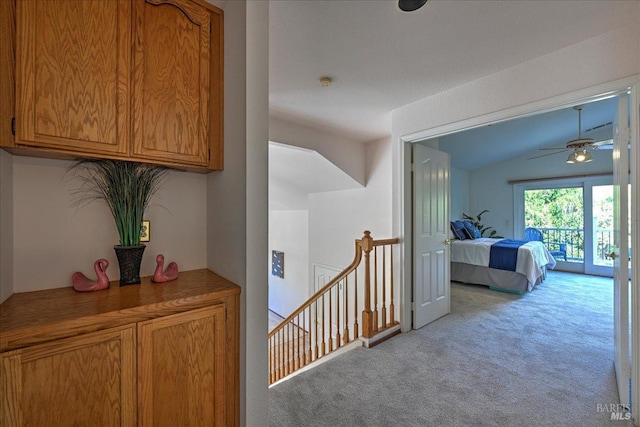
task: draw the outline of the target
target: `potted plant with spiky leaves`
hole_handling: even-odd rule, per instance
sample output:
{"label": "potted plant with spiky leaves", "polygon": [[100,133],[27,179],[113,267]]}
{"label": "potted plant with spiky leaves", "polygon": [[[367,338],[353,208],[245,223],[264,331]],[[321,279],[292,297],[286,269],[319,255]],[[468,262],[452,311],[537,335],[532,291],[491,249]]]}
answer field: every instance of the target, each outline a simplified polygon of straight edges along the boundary
{"label": "potted plant with spiky leaves", "polygon": [[140,243],[140,235],[143,217],[151,199],[165,179],[168,171],[166,167],[135,162],[107,159],[78,159],[71,164],[68,170],[73,176],[79,179],[82,183],[73,193],[74,201],[83,206],[96,200],[103,200],[107,203],[114,219],[119,236],[120,244],[114,246],[120,269],[120,286],[141,283],[139,272],[145,245]]}

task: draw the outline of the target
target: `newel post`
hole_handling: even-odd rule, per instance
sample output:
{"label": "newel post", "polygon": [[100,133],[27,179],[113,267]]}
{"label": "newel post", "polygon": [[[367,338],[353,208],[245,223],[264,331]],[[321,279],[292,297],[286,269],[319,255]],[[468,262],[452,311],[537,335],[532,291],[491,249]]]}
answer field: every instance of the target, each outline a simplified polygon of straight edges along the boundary
{"label": "newel post", "polygon": [[370,338],[373,336],[373,314],[371,310],[371,304],[370,297],[371,289],[370,266],[370,253],[373,248],[373,239],[370,234],[370,231],[365,231],[361,243],[361,247],[364,253],[365,261],[365,273],[364,296],[364,309],[362,313],[362,319],[363,337]]}

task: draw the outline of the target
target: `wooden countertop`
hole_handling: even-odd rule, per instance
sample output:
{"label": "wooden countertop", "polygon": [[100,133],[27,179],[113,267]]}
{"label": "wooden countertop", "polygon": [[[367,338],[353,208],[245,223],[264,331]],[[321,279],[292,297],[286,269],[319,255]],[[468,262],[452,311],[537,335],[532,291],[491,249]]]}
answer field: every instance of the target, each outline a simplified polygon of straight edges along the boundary
{"label": "wooden countertop", "polygon": [[0,352],[16,349],[57,339],[142,321],[215,304],[221,298],[239,294],[240,287],[207,269],[190,271],[181,272],[177,280],[158,284],[151,282],[150,277],[142,278],[142,284],[119,287],[116,281],[112,282],[109,289],[92,292],[77,292],[71,287],[15,294],[0,305]]}

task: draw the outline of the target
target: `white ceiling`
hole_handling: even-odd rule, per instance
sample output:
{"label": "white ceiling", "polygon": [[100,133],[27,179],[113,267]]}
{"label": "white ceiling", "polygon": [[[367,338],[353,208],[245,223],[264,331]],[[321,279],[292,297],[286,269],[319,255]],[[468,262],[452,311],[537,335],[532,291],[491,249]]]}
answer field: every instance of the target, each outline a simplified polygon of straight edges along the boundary
{"label": "white ceiling", "polygon": [[269,142],[269,210],[308,210],[308,194],[349,189],[362,188],[361,184],[325,158],[315,151],[273,142]]}
{"label": "white ceiling", "polygon": [[[365,142],[390,135],[390,112],[399,107],[612,30],[635,22],[640,14],[640,1],[482,1],[429,0],[422,9],[411,13],[400,12],[394,0],[271,0],[270,8],[270,111],[272,115],[303,123],[333,128],[354,139]],[[569,138],[570,128],[575,132],[577,125],[565,125],[556,140]],[[335,82],[328,88],[320,87],[317,81],[321,76],[330,76]],[[541,135],[535,142],[541,146],[543,139],[554,145],[549,136]],[[533,131],[527,131],[526,135],[533,136],[542,128],[537,125]]]}

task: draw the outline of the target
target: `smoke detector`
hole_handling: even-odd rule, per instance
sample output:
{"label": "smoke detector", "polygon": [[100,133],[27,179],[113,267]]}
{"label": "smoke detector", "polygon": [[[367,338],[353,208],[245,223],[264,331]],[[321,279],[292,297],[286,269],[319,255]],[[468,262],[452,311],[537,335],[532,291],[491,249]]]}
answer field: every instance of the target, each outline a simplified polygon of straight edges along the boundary
{"label": "smoke detector", "polygon": [[329,77],[325,76],[318,79],[318,81],[319,85],[323,87],[329,87],[332,83],[332,79]]}

